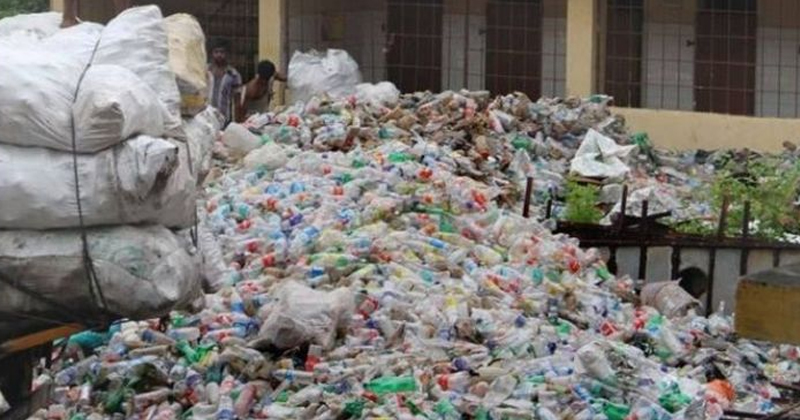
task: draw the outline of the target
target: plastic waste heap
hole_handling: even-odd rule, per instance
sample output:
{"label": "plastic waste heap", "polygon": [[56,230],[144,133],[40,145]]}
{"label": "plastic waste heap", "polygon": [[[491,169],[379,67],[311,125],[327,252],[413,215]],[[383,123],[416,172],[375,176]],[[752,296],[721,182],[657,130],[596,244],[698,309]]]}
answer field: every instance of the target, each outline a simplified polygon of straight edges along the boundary
{"label": "plastic waste heap", "polygon": [[124,322],[99,337],[72,337],[65,358],[37,379],[37,386],[54,381],[53,404],[34,418],[232,419],[237,418],[304,419],[720,419],[727,408],[766,414],[779,410],[772,400],[783,393],[771,381],[793,383],[799,380],[798,347],[763,345],[731,337],[731,319],[719,314],[705,319],[689,309],[668,316],[630,301],[633,282],[610,274],[597,251],[581,249],[574,238],[553,234],[547,225],[521,217],[519,184],[530,173],[537,173],[537,194],[562,181],[590,128],[596,143],[587,148],[618,170],[640,156],[597,138],[604,135],[625,146],[625,127],[611,115],[603,98],[531,101],[516,95],[492,98],[486,92],[443,92],[333,100],[318,96],[275,113],[255,116],[242,126],[231,125],[214,149],[218,160],[205,181],[198,234],[208,292],[202,311],[174,311],[168,321]]}

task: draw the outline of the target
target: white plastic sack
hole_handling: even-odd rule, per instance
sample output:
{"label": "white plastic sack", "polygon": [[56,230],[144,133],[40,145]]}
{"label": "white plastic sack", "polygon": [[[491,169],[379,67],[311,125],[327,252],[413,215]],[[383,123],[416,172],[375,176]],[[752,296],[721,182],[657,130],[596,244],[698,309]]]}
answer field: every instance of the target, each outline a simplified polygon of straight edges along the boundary
{"label": "white plastic sack", "polygon": [[[144,319],[166,315],[171,309],[188,304],[200,295],[201,291],[196,259],[187,253],[176,236],[164,227],[114,227],[89,230],[88,239],[90,252],[99,284],[111,313],[119,318]],[[0,275],[19,282],[38,296],[53,300],[72,311],[77,321],[90,321],[95,305],[88,288],[87,277],[82,258],[82,244],[78,231],[0,231]],[[6,311],[68,321],[46,304],[0,282],[0,306]],[[0,323],[0,340],[48,326],[16,322]]]}
{"label": "white plastic sack", "polygon": [[355,94],[357,85],[361,82],[361,76],[358,65],[352,57],[344,50],[329,49],[324,55],[314,50],[307,53],[295,52],[289,63],[288,76],[288,85],[293,100],[306,102],[313,97],[324,93],[333,98],[339,98]]}
{"label": "white plastic sack", "polygon": [[589,129],[572,162],[570,171],[581,176],[596,178],[620,178],[625,176],[631,169],[623,162],[637,146],[620,146],[612,139],[605,136],[593,129]]}
{"label": "white plastic sack", "polygon": [[209,227],[207,223],[206,215],[202,212],[198,216],[199,220],[197,232],[199,254],[201,262],[201,272],[203,279],[203,286],[205,291],[209,293],[213,293],[221,289],[224,285],[227,273],[231,270],[225,262],[223,256],[221,247],[216,237]]}
{"label": "white plastic sack", "polygon": [[[78,155],[78,173],[84,222],[88,226],[145,223],[155,223],[177,228],[190,226],[193,222],[196,196],[196,180],[189,168],[186,145],[145,136],[141,136],[94,155]],[[69,153],[45,149],[0,145],[0,228],[27,229],[46,229],[79,227],[75,187],[73,156]]]}
{"label": "white plastic sack", "polygon": [[197,176],[198,184],[200,184],[210,170],[212,165],[212,152],[214,144],[219,137],[223,119],[222,114],[214,108],[210,106],[192,118],[184,121],[184,130],[191,153],[193,171]]}
{"label": "white plastic sack", "polygon": [[222,143],[231,151],[233,155],[239,156],[243,156],[263,145],[261,139],[242,125],[237,123],[230,123],[222,134]]}
{"label": "white plastic sack", "polygon": [[[60,31],[53,36],[40,41],[28,38],[10,37],[0,38],[0,116],[0,143],[47,147],[63,150],[71,150],[71,116],[73,99],[78,82],[91,57],[92,50],[99,35],[99,26],[82,24]],[[84,150],[79,143],[79,150]]]}
{"label": "white plastic sack", "polygon": [[[66,151],[72,151],[72,114],[77,131],[76,150],[82,153],[93,153],[112,146],[135,134],[166,135],[182,139],[178,92],[174,76],[169,68],[169,53],[160,11],[154,6],[128,9],[105,27],[86,23],[56,32],[43,38],[20,35],[20,29],[0,39],[0,116],[0,143],[44,147]],[[79,103],[73,107],[79,80],[89,64],[96,46],[97,50],[92,66],[80,86]],[[128,70],[120,72],[102,65],[115,65]]]}
{"label": "white plastic sack", "polygon": [[[164,114],[157,94],[137,76],[125,68],[114,65],[93,65],[87,72],[73,108],[78,136],[82,152],[95,152],[110,147],[109,139],[127,139],[136,135],[162,136],[165,131]],[[70,143],[66,145],[71,151],[71,136],[66,134],[63,139]]]}
{"label": "white plastic sack", "polygon": [[390,82],[385,81],[376,84],[368,83],[363,83],[356,86],[356,96],[358,101],[362,103],[367,103],[376,106],[395,107],[399,101],[400,92],[394,84]]}
{"label": "white plastic sack", "polygon": [[93,64],[115,64],[129,69],[143,80],[158,94],[168,113],[165,122],[169,135],[181,138],[180,97],[175,77],[169,66],[169,45],[162,14],[158,6],[144,6],[127,9],[110,21],[103,31]]}
{"label": "white plastic sack", "polygon": [[355,304],[352,291],[343,287],[330,292],[317,291],[291,281],[280,285],[274,294],[278,301],[270,312],[261,329],[257,341],[257,346],[269,345],[279,349],[291,349],[307,343],[319,345],[327,349],[331,348],[338,332],[346,328],[354,309]]}
{"label": "white plastic sack", "polygon": [[198,21],[193,16],[186,14],[175,14],[166,18],[164,22],[169,44],[169,64],[176,77],[179,91],[181,96],[181,111],[184,116],[193,116],[206,109],[208,88],[206,41],[203,31]]}
{"label": "white plastic sack", "polygon": [[251,170],[261,168],[272,171],[276,170],[284,166],[287,162],[288,158],[282,146],[272,142],[250,152],[244,159],[245,167]]}
{"label": "white plastic sack", "polygon": [[0,37],[12,35],[20,35],[29,36],[38,39],[49,37],[59,30],[62,19],[62,14],[58,12],[44,12],[46,13],[26,14],[18,15],[2,19],[0,19]]}

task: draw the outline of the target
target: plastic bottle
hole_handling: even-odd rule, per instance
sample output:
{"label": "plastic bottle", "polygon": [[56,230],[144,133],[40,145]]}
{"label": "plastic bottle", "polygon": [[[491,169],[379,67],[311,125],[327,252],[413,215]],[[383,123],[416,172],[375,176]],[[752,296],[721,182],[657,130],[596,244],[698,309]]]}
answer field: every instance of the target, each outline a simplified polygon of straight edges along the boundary
{"label": "plastic bottle", "polygon": [[215,417],[216,420],[233,420],[236,418],[236,414],[234,410],[234,406],[233,401],[229,395],[220,395],[219,402]]}
{"label": "plastic bottle", "polygon": [[454,391],[462,394],[467,392],[470,386],[472,381],[470,373],[465,371],[464,371],[446,375],[441,375],[437,380],[437,382],[442,389],[446,391]]}
{"label": "plastic bottle", "polygon": [[94,375],[100,367],[99,359],[98,356],[93,355],[59,372],[54,378],[56,385],[62,386],[69,385],[75,385],[87,375]]}
{"label": "plastic bottle", "polygon": [[384,377],[372,380],[372,381],[365,385],[365,390],[366,389],[380,396],[385,394],[392,393],[413,392],[417,390],[417,384],[415,378],[412,376],[405,376],[403,377]]}
{"label": "plastic bottle", "polygon": [[176,344],[176,340],[173,338],[161,332],[150,329],[145,329],[141,335],[143,341],[150,343],[161,345],[167,345],[171,346]]}
{"label": "plastic bottle", "polygon": [[241,419],[247,418],[255,402],[255,398],[256,392],[255,386],[248,384],[243,386],[236,401],[234,405],[234,411],[237,417]]}
{"label": "plastic bottle", "polygon": [[176,341],[196,342],[200,338],[201,334],[200,329],[195,327],[186,327],[182,328],[176,328],[170,329],[167,333],[168,337],[169,337]]}

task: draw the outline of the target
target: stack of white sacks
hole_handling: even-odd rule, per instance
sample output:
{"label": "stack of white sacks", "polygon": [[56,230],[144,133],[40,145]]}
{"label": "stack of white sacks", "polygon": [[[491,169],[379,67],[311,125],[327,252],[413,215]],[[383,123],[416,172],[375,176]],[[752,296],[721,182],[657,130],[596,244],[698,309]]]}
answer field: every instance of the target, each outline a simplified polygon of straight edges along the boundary
{"label": "stack of white sacks", "polygon": [[[210,152],[220,127],[219,115],[206,106],[205,40],[197,20],[185,14],[164,19],[156,6],[127,9],[106,26],[87,23],[60,30],[58,14],[27,15],[0,21],[0,194],[0,275],[73,312],[80,320],[96,315],[97,294],[91,294],[82,257],[81,216],[88,233],[89,252],[108,311],[119,317],[140,318],[160,316],[175,307],[190,303],[201,294],[197,260],[176,231],[189,228],[195,223],[198,183],[210,164]],[[0,309],[23,316],[59,320],[65,315],[51,304],[9,285],[0,282]],[[7,322],[0,316],[0,340],[45,326],[40,321]]]}

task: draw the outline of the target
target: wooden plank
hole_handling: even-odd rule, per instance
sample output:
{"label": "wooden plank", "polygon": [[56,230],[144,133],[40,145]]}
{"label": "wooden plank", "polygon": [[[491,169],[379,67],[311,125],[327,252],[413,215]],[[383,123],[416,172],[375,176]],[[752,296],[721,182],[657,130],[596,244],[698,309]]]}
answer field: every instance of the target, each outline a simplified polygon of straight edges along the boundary
{"label": "wooden plank", "polygon": [[78,324],[70,324],[35,333],[0,344],[0,358],[5,355],[17,353],[43,345],[51,343],[58,339],[67,337],[87,329],[83,326]]}

